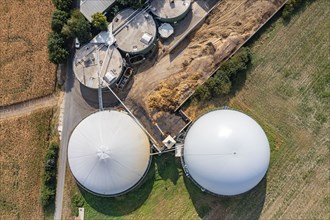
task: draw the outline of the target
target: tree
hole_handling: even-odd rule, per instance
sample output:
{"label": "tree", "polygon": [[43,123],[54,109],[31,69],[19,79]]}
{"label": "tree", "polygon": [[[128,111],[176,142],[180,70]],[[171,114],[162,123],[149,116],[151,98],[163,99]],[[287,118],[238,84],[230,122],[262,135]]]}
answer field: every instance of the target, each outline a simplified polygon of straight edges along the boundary
{"label": "tree", "polygon": [[67,58],[69,54],[68,50],[65,47],[63,36],[61,34],[54,32],[53,32],[49,34],[48,41],[48,52],[49,60],[54,63],[57,64],[63,63]]}
{"label": "tree", "polygon": [[302,1],[300,0],[289,0],[285,5],[283,11],[282,10],[282,15],[285,20],[289,20],[291,15],[292,15],[297,8],[301,5]]}
{"label": "tree", "polygon": [[44,186],[41,193],[41,202],[44,207],[47,207],[50,203],[54,201],[55,197],[55,190],[53,189],[48,188],[50,187]]}
{"label": "tree", "polygon": [[214,97],[222,95],[225,95],[229,93],[231,89],[231,85],[232,85],[231,81],[228,76],[224,75],[216,75],[216,76],[210,79],[209,86],[211,90],[213,98]]}
{"label": "tree", "polygon": [[52,0],[53,3],[58,10],[60,10],[68,12],[72,9],[72,0]]}
{"label": "tree", "polygon": [[211,93],[208,86],[204,84],[204,85],[199,86],[195,91],[195,92],[194,96],[199,100],[210,100],[212,98]]}
{"label": "tree", "polygon": [[61,33],[63,27],[67,22],[69,15],[67,12],[59,10],[55,10],[52,16],[51,27],[54,32]]}
{"label": "tree", "polygon": [[133,8],[137,8],[142,7],[145,2],[145,0],[117,0],[117,2],[124,6],[129,6]]}
{"label": "tree", "polygon": [[194,97],[200,100],[207,100],[221,95],[225,95],[231,93],[232,87],[240,76],[242,72],[242,74],[247,70],[249,65],[251,61],[251,53],[249,48],[241,48],[235,55],[228,60],[223,63],[219,69],[214,75],[214,76],[209,78],[205,83],[197,88],[195,92]]}
{"label": "tree", "polygon": [[108,23],[107,19],[105,15],[99,12],[98,12],[92,15],[92,25],[99,30],[104,31],[102,30],[107,30],[108,24]]}
{"label": "tree", "polygon": [[76,37],[83,43],[87,42],[91,37],[91,30],[89,22],[88,22],[79,10],[74,10],[71,14],[71,16],[67,22],[68,23],[64,25],[62,29],[62,34],[68,38],[72,38]]}

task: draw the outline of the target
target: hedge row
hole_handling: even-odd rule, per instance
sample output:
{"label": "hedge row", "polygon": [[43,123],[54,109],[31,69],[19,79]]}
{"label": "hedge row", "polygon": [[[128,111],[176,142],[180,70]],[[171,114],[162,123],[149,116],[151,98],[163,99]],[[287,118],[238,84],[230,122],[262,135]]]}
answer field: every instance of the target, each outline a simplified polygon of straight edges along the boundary
{"label": "hedge row", "polygon": [[233,82],[235,81],[241,72],[246,71],[249,65],[251,60],[250,49],[246,47],[240,49],[238,53],[236,53],[233,57],[228,60],[224,62],[214,75],[206,81],[203,85],[199,86],[196,90],[193,98],[195,98],[198,100],[209,100],[214,97],[227,94],[231,91]]}
{"label": "hedge row", "polygon": [[78,216],[79,212],[79,208],[84,206],[84,200],[82,196],[76,193],[71,197],[72,210],[71,210],[73,215],[76,216]]}
{"label": "hedge row", "polygon": [[285,5],[282,14],[283,18],[286,20],[290,19],[292,14],[300,8],[304,6],[308,3],[313,1],[315,0],[289,0]]}
{"label": "hedge row", "polygon": [[43,178],[43,186],[41,196],[41,202],[44,207],[46,207],[55,201],[56,187],[56,181],[57,165],[58,153],[59,149],[58,144],[52,142],[49,146],[48,152],[47,152],[45,160],[45,168]]}

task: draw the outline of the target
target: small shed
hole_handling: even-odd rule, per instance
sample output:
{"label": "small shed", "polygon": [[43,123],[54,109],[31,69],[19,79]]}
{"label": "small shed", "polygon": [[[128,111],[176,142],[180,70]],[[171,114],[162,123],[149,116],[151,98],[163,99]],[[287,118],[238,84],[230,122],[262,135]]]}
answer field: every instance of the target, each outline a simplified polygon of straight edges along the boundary
{"label": "small shed", "polygon": [[161,37],[165,39],[170,37],[174,32],[174,28],[168,23],[165,23],[161,24],[158,28],[158,33],[159,33]]}

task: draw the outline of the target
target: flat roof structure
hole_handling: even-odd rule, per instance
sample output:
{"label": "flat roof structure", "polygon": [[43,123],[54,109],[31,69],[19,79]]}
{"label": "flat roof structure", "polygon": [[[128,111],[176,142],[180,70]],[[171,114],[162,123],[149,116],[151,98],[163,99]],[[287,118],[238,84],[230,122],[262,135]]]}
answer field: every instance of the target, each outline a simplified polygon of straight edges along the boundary
{"label": "flat roof structure", "polygon": [[146,174],[149,168],[151,160],[150,151],[150,143],[146,134],[133,118],[126,113],[113,110],[94,112],[80,122],[73,131],[70,137],[68,145],[68,162],[72,173],[77,182],[85,189],[95,194],[103,196],[116,196],[127,192],[132,189],[140,183]]}
{"label": "flat roof structure", "polygon": [[164,22],[175,22],[180,20],[188,13],[191,6],[191,1],[189,0],[153,0],[150,4],[151,8],[150,9],[151,13],[156,16],[157,19]]}
{"label": "flat roof structure", "polygon": [[209,112],[197,119],[189,129],[185,138],[182,162],[186,174],[194,180],[202,189],[217,195],[222,195],[229,196],[241,194],[250,190],[258,184],[266,174],[270,160],[270,146],[266,134],[257,122],[243,113],[233,110],[223,109]]}
{"label": "flat roof structure", "polygon": [[133,54],[145,54],[153,48],[157,33],[156,24],[153,18],[146,10],[142,9],[134,10],[129,8],[121,11],[115,16],[112,22],[113,26],[113,34],[116,40],[118,48],[122,51],[126,53]]}
{"label": "flat roof structure", "polygon": [[[112,45],[108,46],[107,41],[108,40],[106,32],[102,32],[95,37],[92,41],[81,48],[82,49],[77,50],[74,58],[73,67],[74,72],[77,78],[81,83],[87,87],[95,89],[99,87],[100,82],[102,88],[106,87],[106,82],[109,85],[117,81],[119,77],[122,72],[123,66],[123,61],[122,57],[120,53],[116,47]],[[99,80],[99,75],[102,79],[106,80],[101,82]]]}
{"label": "flat roof structure", "polygon": [[102,13],[108,9],[111,5],[115,3],[116,0],[80,0],[80,9],[81,13],[85,16],[87,20],[91,22],[92,20],[92,15],[98,12],[100,12]]}

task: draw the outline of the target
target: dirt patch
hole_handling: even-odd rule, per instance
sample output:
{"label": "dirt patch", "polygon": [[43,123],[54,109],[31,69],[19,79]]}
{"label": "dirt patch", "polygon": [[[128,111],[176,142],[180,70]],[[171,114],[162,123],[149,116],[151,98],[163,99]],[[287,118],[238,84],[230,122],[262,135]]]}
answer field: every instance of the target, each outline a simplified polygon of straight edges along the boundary
{"label": "dirt patch", "polygon": [[51,1],[36,1],[32,0],[20,1],[10,1],[6,0],[0,4],[0,30],[0,71],[1,75],[0,84],[0,106],[4,106],[38,97],[44,96],[53,92],[55,83],[55,66],[48,61],[47,44],[47,38],[50,28],[51,13],[53,12],[54,8]]}

